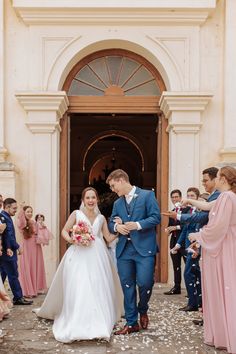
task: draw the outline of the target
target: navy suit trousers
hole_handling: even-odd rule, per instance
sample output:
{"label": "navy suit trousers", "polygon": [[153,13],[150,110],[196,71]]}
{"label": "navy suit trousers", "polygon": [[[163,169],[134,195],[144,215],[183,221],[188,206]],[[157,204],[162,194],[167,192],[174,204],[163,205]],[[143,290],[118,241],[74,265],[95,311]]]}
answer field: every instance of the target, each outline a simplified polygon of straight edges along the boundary
{"label": "navy suit trousers", "polygon": [[201,284],[201,273],[199,265],[199,257],[195,259],[192,258],[190,253],[187,256],[184,274],[185,283],[188,295],[189,300],[188,301],[188,305],[194,307],[201,307],[202,305]]}
{"label": "navy suit trousers", "polygon": [[[143,314],[147,313],[148,307],[148,301],[149,301],[154,283],[155,256],[149,256],[145,257],[140,255],[135,249],[131,241],[127,241],[126,245],[121,255],[117,260],[118,271],[124,295],[124,302],[125,314],[127,325],[132,326],[138,323],[138,313]],[[138,286],[139,296],[139,302],[137,305],[137,293],[136,286]]]}
{"label": "navy suit trousers", "polygon": [[18,277],[18,269],[17,260],[12,260],[8,261],[2,261],[1,264],[1,269],[3,272],[3,282],[5,279],[4,280],[6,274],[7,275],[10,287],[13,294],[13,301],[15,301],[23,297],[21,286]]}

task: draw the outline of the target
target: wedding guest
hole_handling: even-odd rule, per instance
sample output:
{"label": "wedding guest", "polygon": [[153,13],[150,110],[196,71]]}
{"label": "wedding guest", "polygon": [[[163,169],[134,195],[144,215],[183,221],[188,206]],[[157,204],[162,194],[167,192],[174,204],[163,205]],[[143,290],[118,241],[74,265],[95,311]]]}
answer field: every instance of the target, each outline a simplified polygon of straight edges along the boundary
{"label": "wedding guest", "polygon": [[3,271],[2,278],[4,274],[3,283],[6,275],[8,278],[9,284],[13,294],[13,305],[31,305],[34,301],[28,301],[24,298],[18,276],[17,252],[21,255],[22,251],[19,245],[16,241],[15,230],[12,218],[17,212],[17,203],[15,199],[11,198],[6,198],[3,203],[4,209],[0,215],[2,223],[6,224],[5,229],[2,234],[2,250],[1,263],[1,267]]}
{"label": "wedding guest", "polygon": [[40,317],[54,320],[53,331],[56,340],[61,342],[68,343],[78,340],[86,340],[103,338],[109,340],[116,321],[120,319],[123,309],[122,303],[123,299],[119,279],[109,255],[104,239],[108,242],[112,242],[117,237],[110,234],[107,225],[106,219],[100,212],[97,205],[98,201],[98,195],[96,190],[91,187],[86,187],[82,193],[82,204],[79,210],[74,210],[69,217],[62,231],[62,237],[71,245],[67,250],[60,264],[54,277],[53,281],[41,308],[35,310],[36,314]]}
{"label": "wedding guest", "polygon": [[53,236],[51,232],[50,232],[45,224],[45,216],[41,214],[37,214],[35,217],[36,225],[36,243],[44,246],[49,244],[49,241],[53,239]]}
{"label": "wedding guest", "polygon": [[[184,271],[184,278],[188,296],[188,304],[178,310],[187,312],[192,311],[198,311],[198,308],[202,306],[201,299],[201,275],[199,263],[200,255],[200,249],[192,250],[190,247],[190,242],[188,236],[190,232],[197,232],[199,229],[199,224],[194,222],[185,224],[174,248],[177,252],[178,250],[184,242],[187,257]],[[187,191],[187,198],[190,200],[198,200],[200,193],[199,189],[194,187],[190,187]],[[191,215],[195,212],[195,208],[190,208],[189,212]]]}
{"label": "wedding guest", "polygon": [[[118,272],[120,279],[124,295],[124,302],[126,323],[123,328],[114,332],[115,335],[124,335],[139,331],[138,316],[140,314],[140,325],[142,329],[147,329],[149,324],[148,309],[148,303],[150,299],[154,282],[154,278],[156,255],[158,251],[156,228],[161,219],[159,207],[153,191],[149,190],[145,190],[131,185],[128,174],[120,168],[110,173],[106,181],[109,185],[112,191],[116,193],[119,197],[114,203],[109,225],[110,232],[117,232],[119,239],[116,250]],[[117,224],[115,219],[118,215],[122,221],[122,224]],[[139,300],[137,303],[137,286],[139,293]]]}
{"label": "wedding guest", "polygon": [[[200,210],[195,212],[193,215],[179,212],[177,213],[173,211],[163,213],[161,214],[166,215],[170,217],[175,218],[180,221],[182,225],[188,223],[188,224],[192,223],[192,225],[199,224],[199,228],[202,227],[207,224],[208,220],[208,212],[207,210],[203,210],[203,208],[198,208],[202,210]],[[205,169],[202,171],[202,183],[205,189],[206,193],[209,193],[209,198],[208,196],[207,202],[209,203],[217,199],[220,194],[220,193],[216,188],[216,180],[218,169],[219,168],[214,167],[210,167]],[[193,320],[193,323],[197,325],[203,325],[203,321],[201,320]]]}
{"label": "wedding guest", "polygon": [[33,214],[33,210],[31,206],[24,206],[20,211],[18,215],[17,221],[17,225],[22,237],[22,247],[23,253],[20,258],[19,266],[20,282],[22,287],[23,293],[25,297],[34,297],[46,290],[46,280],[42,248],[40,243],[37,243],[37,223],[32,218]]}
{"label": "wedding guest", "polygon": [[236,303],[235,299],[236,289],[236,284],[235,280],[236,268],[235,253],[236,255],[236,169],[230,166],[225,166],[220,169],[217,175],[216,184],[216,188],[222,192],[217,200],[209,205],[210,210],[208,223],[202,230],[197,233],[190,234],[189,238],[191,242],[195,241],[199,242],[202,247],[202,281],[203,303],[204,331],[204,342],[209,345],[219,348],[226,348],[229,353],[236,353]]}
{"label": "wedding guest", "polygon": [[[218,169],[219,168],[213,167],[209,167],[211,168],[204,169],[202,172],[202,184],[204,187],[206,192],[209,193],[209,198],[208,196],[207,202],[210,202],[217,199],[220,194],[220,193],[216,188],[216,180]],[[175,211],[163,212],[162,214],[166,216],[168,216],[178,220],[183,224],[192,222],[196,223],[200,223],[201,226],[205,225],[208,221],[208,211],[203,211],[205,210],[198,211],[192,215],[188,213],[182,213],[181,210],[177,212]]]}
{"label": "wedding guest", "polygon": [[[181,276],[182,272],[181,268],[182,258],[185,263],[185,248],[180,246],[177,252],[171,252],[170,254],[172,262],[173,269],[174,275],[174,286],[168,291],[164,292],[165,295],[173,295],[181,293]],[[168,226],[165,231],[170,237],[170,250],[174,248],[179,237],[181,232],[181,228],[180,223],[177,219],[169,218]],[[181,207],[180,203],[182,198],[182,194],[179,189],[171,190],[170,197],[172,202],[174,206],[173,210],[177,212]]]}
{"label": "wedding guest", "polygon": [[[1,251],[2,249],[1,234],[2,234],[6,227],[6,225],[4,221],[4,217],[2,217],[0,216],[0,239]],[[6,274],[3,270],[1,266],[1,260],[0,263],[0,277],[1,275],[3,279],[6,279]],[[0,215],[3,210],[3,197],[0,193]]]}

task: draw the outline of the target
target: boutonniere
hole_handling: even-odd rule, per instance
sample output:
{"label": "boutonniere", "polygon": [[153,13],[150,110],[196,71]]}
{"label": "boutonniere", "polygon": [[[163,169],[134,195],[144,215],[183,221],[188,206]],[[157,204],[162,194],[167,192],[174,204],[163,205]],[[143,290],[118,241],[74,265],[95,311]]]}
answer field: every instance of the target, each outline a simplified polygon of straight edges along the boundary
{"label": "boutonniere", "polygon": [[133,197],[135,200],[138,196],[138,194],[134,194]]}

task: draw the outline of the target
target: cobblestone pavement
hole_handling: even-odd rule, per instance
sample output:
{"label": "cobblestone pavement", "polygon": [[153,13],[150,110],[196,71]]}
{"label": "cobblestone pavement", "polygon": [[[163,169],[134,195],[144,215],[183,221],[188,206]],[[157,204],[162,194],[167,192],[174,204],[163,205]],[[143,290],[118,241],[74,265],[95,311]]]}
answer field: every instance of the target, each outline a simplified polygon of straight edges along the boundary
{"label": "cobblestone pavement", "polygon": [[0,354],[34,354],[38,353],[53,354],[61,353],[96,354],[135,354],[139,353],[146,354],[156,353],[161,354],[173,353],[184,354],[201,354],[205,353],[210,354],[222,354],[227,352],[217,350],[202,343],[202,327],[196,326],[192,323],[192,319],[200,318],[200,314],[195,312],[185,313],[177,309],[186,304],[185,290],[181,295],[166,296],[162,293],[168,289],[166,285],[156,284],[153,293],[149,309],[150,325],[148,330],[126,336],[112,336],[110,343],[102,341],[87,341],[75,342],[69,345],[60,343],[55,340],[52,333],[52,322],[47,320],[37,319],[34,313],[32,313],[32,308],[40,306],[43,300],[44,296],[40,295],[34,302],[33,306],[15,306],[12,311],[9,318],[0,323],[0,328],[7,332],[2,344],[0,342]]}

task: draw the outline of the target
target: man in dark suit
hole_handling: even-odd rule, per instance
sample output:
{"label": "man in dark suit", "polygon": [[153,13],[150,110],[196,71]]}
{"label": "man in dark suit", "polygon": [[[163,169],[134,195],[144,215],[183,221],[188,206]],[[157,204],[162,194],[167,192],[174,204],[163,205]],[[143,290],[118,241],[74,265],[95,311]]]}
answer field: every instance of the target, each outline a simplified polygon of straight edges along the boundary
{"label": "man in dark suit", "polygon": [[[181,210],[177,212],[175,211],[163,212],[162,214],[166,216],[168,216],[176,220],[179,220],[181,224],[189,223],[193,222],[194,223],[199,223],[201,227],[207,224],[208,220],[208,216],[209,212],[207,211],[199,211],[195,213],[192,215],[188,213],[184,213],[183,214]],[[206,192],[209,193],[209,198],[208,196],[207,202],[210,202],[218,198],[220,192],[216,190],[215,185],[215,181],[217,174],[218,170],[219,169],[215,167],[211,167],[204,170],[203,170],[202,174],[203,176],[202,183],[204,187]]]}
{"label": "man in dark suit", "polygon": [[[173,287],[168,291],[164,292],[165,295],[171,295],[180,294],[181,292],[181,263],[182,257],[184,260],[185,252],[185,248],[181,246],[178,252],[174,252],[170,254],[172,262],[174,274],[174,287]],[[168,235],[170,235],[170,250],[173,249],[176,244],[177,240],[179,237],[181,232],[181,228],[180,223],[177,219],[171,218],[169,218],[168,226],[165,230]],[[170,196],[172,202],[175,207],[174,207],[173,211],[177,212],[180,208],[180,203],[182,199],[182,194],[180,190],[176,189],[171,191]]]}
{"label": "man in dark suit", "polygon": [[[12,218],[16,213],[17,209],[17,204],[16,200],[11,198],[6,198],[3,203],[4,209],[0,214],[1,222],[6,224],[6,227],[2,234],[2,255],[0,258],[1,269],[4,271],[2,272],[8,276],[9,284],[13,294],[13,305],[31,305],[34,301],[27,301],[23,296],[21,286],[18,277],[17,252],[21,253],[19,244],[16,241],[15,230]],[[3,283],[5,280],[3,278]]]}
{"label": "man in dark suit", "polygon": [[[156,238],[156,227],[161,220],[159,207],[153,191],[142,189],[131,185],[129,181],[129,177],[125,171],[119,169],[114,171],[108,176],[107,181],[111,189],[120,197],[114,203],[109,225],[110,232],[118,232],[119,240],[116,247],[117,267],[124,295],[124,301],[126,324],[124,328],[115,332],[116,335],[121,335],[139,331],[138,314],[140,314],[140,324],[143,329],[147,329],[149,320],[147,314],[149,301],[154,283],[154,278],[155,260],[158,249]],[[137,297],[136,288],[137,284],[139,292],[139,302],[137,305]],[[117,216],[122,223],[116,223]]]}
{"label": "man in dark suit", "polygon": [[[215,183],[216,175],[217,177],[218,168],[214,167],[209,167],[211,168],[204,169],[202,173],[203,178],[202,179],[202,183],[204,187],[206,192],[209,193],[209,198],[208,196],[207,202],[210,202],[217,199],[220,193],[217,189],[216,191]],[[178,213],[180,214],[175,214],[174,218],[175,217],[182,223],[187,223],[185,222],[191,223],[191,222],[200,224],[200,227],[202,227],[208,223],[208,216],[209,212],[207,211],[200,211],[198,212],[197,212],[193,215]]]}

